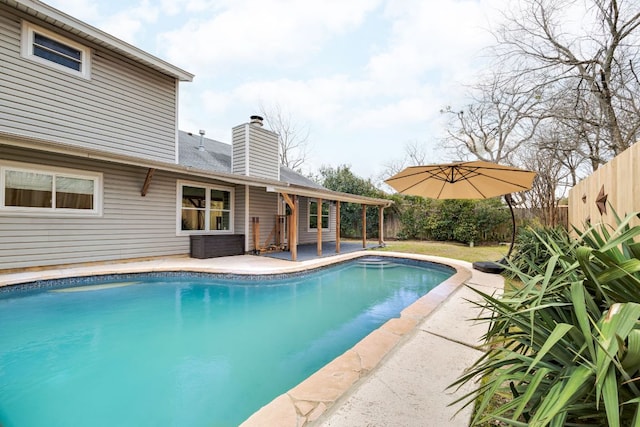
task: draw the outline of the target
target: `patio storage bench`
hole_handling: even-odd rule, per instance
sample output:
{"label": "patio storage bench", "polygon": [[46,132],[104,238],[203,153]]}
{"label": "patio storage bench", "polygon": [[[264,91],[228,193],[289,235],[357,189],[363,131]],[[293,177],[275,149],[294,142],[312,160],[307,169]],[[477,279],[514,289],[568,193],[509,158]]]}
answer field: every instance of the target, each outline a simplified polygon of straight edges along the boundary
{"label": "patio storage bench", "polygon": [[245,239],[244,234],[236,234],[232,235],[190,235],[190,257],[201,259],[226,256],[241,255],[245,253],[244,245]]}

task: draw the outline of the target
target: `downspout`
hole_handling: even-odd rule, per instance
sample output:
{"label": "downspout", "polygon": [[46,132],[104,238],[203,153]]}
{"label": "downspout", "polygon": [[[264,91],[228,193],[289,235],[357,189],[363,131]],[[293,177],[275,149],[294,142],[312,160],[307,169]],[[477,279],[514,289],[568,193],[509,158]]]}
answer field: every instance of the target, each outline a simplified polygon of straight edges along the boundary
{"label": "downspout", "polygon": [[250,160],[249,162],[250,154],[250,124],[246,124],[245,127],[245,174],[246,176],[250,176]]}
{"label": "downspout", "polygon": [[249,229],[250,231],[249,224],[249,185],[245,184],[245,201],[244,205],[245,209],[244,208],[245,214],[245,218],[244,222],[245,228],[244,232],[245,236],[245,253],[248,252],[250,238],[249,240]]}

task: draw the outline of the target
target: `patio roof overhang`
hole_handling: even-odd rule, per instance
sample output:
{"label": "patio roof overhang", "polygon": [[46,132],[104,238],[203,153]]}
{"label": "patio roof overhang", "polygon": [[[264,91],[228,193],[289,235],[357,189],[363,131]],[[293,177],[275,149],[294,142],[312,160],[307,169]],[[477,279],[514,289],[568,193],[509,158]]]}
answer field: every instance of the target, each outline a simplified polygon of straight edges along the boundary
{"label": "patio roof overhang", "polygon": [[281,182],[279,185],[266,187],[268,192],[275,192],[312,198],[318,198],[326,200],[336,201],[376,206],[380,206],[387,207],[394,203],[390,200],[374,198],[327,190],[317,189],[292,185],[287,185],[283,186]]}

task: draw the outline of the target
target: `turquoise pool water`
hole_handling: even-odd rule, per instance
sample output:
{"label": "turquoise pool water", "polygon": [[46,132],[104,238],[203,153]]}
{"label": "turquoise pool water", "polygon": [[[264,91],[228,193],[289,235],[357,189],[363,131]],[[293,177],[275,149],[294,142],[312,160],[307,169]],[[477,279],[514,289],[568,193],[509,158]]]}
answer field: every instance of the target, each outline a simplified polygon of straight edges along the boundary
{"label": "turquoise pool water", "polygon": [[0,295],[0,426],[5,427],[40,426],[236,426],[259,408],[295,385],[353,345],[452,274],[452,270],[445,267],[406,265],[399,261],[387,264],[352,262],[302,276],[285,279],[227,280],[196,275],[174,275],[167,277],[129,275],[77,287],[61,284],[52,288],[30,291],[17,289]]}

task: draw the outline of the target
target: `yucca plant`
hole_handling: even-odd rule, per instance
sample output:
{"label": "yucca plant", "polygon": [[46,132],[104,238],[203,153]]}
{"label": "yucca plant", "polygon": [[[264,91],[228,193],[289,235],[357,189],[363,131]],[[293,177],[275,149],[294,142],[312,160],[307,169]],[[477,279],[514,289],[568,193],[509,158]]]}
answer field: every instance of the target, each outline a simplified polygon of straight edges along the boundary
{"label": "yucca plant", "polygon": [[552,253],[561,253],[569,254],[574,244],[567,231],[562,227],[539,227],[535,228],[531,227],[523,227],[519,231],[516,237],[514,254],[510,260],[513,265],[513,270],[523,273],[536,275],[550,257]]}
{"label": "yucca plant", "polygon": [[[523,282],[523,287],[506,292],[499,298],[477,291],[484,299],[482,305],[488,313],[489,329],[485,337],[488,351],[454,386],[481,378],[485,379],[477,389],[458,400],[471,405],[477,396],[481,397],[472,425],[493,420],[516,426],[640,426],[640,244],[634,240],[640,235],[640,227],[629,227],[632,216],[627,216],[611,234],[606,228],[590,228],[567,246],[539,237],[550,255],[536,268],[523,271],[511,265],[510,271]],[[487,412],[487,407],[493,396],[509,393],[512,397],[506,404]]]}

